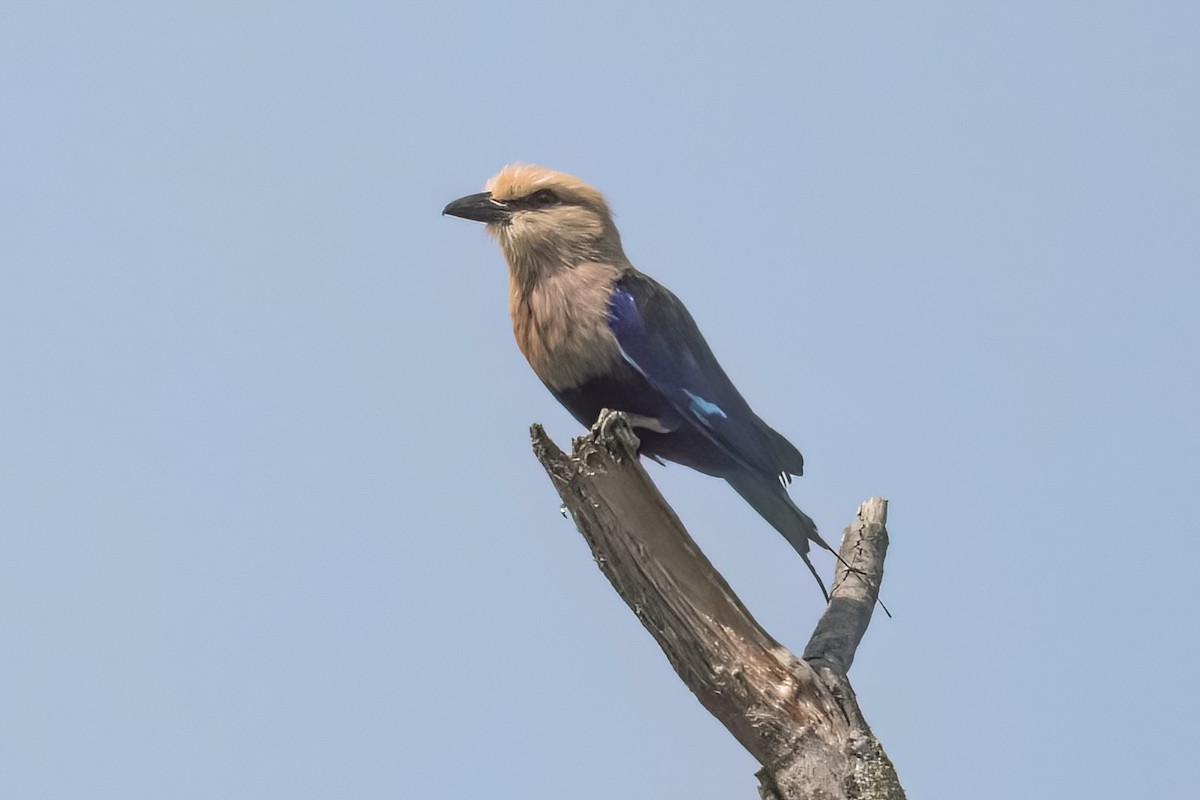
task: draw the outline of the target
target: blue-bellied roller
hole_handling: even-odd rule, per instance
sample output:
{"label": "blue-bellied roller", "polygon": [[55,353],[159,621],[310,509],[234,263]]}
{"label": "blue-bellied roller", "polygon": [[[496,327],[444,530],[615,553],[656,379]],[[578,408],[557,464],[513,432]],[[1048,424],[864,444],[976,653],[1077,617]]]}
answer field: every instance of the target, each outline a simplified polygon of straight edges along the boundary
{"label": "blue-bellied roller", "polygon": [[579,422],[590,427],[604,408],[625,412],[640,439],[642,455],[676,462],[725,480],[787,539],[804,560],[828,599],[823,582],[808,556],[810,541],[832,551],[810,518],[793,503],[786,490],[791,477],[803,474],[803,458],[797,448],[755,414],[718,362],[686,308],[669,290],[638,270],[627,259],[607,201],[599,191],[575,177],[538,166],[520,164],[507,166],[487,184],[486,191],[450,202],[442,213],[485,223],[487,232],[497,240],[509,266],[509,307],[517,344],[538,377]]}

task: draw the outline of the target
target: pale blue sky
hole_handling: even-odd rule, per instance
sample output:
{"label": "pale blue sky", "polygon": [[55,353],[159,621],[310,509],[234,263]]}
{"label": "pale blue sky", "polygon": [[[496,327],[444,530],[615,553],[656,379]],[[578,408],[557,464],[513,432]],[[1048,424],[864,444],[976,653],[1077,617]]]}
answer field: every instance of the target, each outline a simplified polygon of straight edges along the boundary
{"label": "pale blue sky", "polygon": [[[804,451],[809,473],[792,488],[796,500],[833,536],[870,494],[890,497],[893,546],[883,593],[896,618],[875,620],[851,674],[863,707],[913,798],[1191,798],[1185,765],[1197,751],[1198,539],[1200,178],[1200,12],[1194,4],[788,4],[753,6],[574,4],[3,3],[0,7],[0,772],[0,798],[721,798],[754,796],[753,762],[695,701],[598,572],[528,449],[527,424],[542,420],[562,444],[578,430],[529,371],[510,339],[502,258],[477,226],[438,213],[512,160],[575,172],[609,194],[631,259],[682,297],[751,404]],[[749,608],[782,641],[801,648],[820,610],[818,591],[786,543],[719,481],[652,464],[652,475]]]}

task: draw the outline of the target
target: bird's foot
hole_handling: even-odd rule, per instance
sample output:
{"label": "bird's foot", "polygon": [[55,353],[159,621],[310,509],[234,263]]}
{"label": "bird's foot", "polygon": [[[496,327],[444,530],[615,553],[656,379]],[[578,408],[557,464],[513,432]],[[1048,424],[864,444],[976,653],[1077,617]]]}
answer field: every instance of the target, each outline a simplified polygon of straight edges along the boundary
{"label": "bird's foot", "polygon": [[636,456],[640,445],[640,441],[630,426],[629,421],[625,413],[608,409],[602,409],[592,430],[593,435],[596,440],[607,445],[611,442],[616,442],[623,446],[630,454]]}

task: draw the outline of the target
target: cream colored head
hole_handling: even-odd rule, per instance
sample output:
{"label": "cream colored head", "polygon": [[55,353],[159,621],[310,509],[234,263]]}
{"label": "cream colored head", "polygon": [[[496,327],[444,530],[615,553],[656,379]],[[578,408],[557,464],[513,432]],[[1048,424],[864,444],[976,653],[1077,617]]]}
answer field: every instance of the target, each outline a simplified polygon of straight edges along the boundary
{"label": "cream colored head", "polygon": [[495,200],[502,202],[519,201],[543,190],[554,192],[561,200],[589,207],[607,216],[611,214],[608,204],[601,193],[575,176],[531,164],[513,164],[505,167],[487,182],[486,189]]}
{"label": "cream colored head", "polygon": [[492,200],[508,212],[500,218],[487,224],[487,231],[497,239],[513,272],[537,274],[586,262],[626,263],[608,203],[600,192],[576,177],[535,165],[516,164],[507,166],[488,182],[486,188]]}

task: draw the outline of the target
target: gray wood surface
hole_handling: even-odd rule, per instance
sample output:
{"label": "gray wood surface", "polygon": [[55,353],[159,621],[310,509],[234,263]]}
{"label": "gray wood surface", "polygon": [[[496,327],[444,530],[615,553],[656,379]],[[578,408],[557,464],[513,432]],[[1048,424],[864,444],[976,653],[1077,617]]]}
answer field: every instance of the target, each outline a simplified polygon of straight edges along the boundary
{"label": "gray wood surface", "polygon": [[829,607],[819,621],[802,659],[778,643],[760,626],[693,541],[643,469],[636,454],[637,438],[622,414],[605,412],[589,434],[576,440],[570,456],[557,447],[538,424],[531,429],[534,450],[591,549],[598,566],[656,641],[683,682],[762,766],[758,773],[760,796],[774,799],[901,800],[904,796],[893,767],[863,717],[846,674],[874,610],[887,547],[886,501],[875,497],[860,506],[857,519],[846,530]]}

